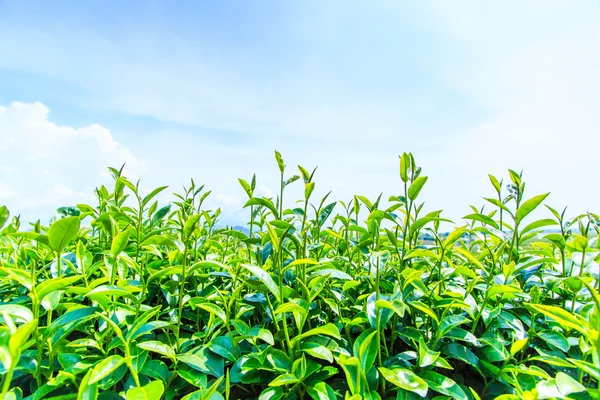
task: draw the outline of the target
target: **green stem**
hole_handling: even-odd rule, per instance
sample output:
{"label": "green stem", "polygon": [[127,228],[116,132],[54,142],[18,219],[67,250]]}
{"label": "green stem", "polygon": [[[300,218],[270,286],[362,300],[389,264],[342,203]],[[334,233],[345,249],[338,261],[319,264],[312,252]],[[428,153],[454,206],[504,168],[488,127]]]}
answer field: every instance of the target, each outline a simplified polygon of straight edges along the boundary
{"label": "green stem", "polygon": [[283,219],[283,201],[284,181],[284,174],[282,170],[281,172],[280,189],[279,208],[279,214],[278,219]]}
{"label": "green stem", "polygon": [[283,329],[288,349],[288,355],[293,362],[295,359],[294,349],[290,339],[290,337],[287,326],[287,313],[283,313],[282,315],[282,319]]}
{"label": "green stem", "polygon": [[578,292],[574,291],[573,292],[573,297],[570,311],[573,315],[575,307],[577,300],[577,296]]}
{"label": "green stem", "polygon": [[[478,314],[473,323],[471,331],[471,334],[474,334],[476,330],[479,321],[484,311],[487,304],[488,299],[488,288],[486,288],[486,294],[484,298],[484,300],[482,304],[481,310]],[[488,286],[489,288],[489,283]]]}
{"label": "green stem", "polygon": [[273,317],[273,321],[275,325],[277,331],[279,331],[279,325],[277,320],[275,317],[275,310],[268,296],[266,296],[267,303]]}
{"label": "green stem", "polygon": [[138,214],[137,233],[136,254],[136,263],[139,264],[140,249],[141,231],[143,220],[143,207],[141,198],[138,195],[138,201],[139,207]]}
{"label": "green stem", "polygon": [[[252,239],[253,235],[254,212],[254,206],[250,206],[250,221],[249,238]],[[249,263],[252,264],[252,245],[248,243],[248,255]]]}
{"label": "green stem", "polygon": [[179,351],[179,345],[180,333],[182,324],[183,302],[184,295],[185,283],[187,276],[186,277],[187,251],[188,247],[186,243],[184,250],[182,262],[182,270],[181,281],[179,286],[178,307],[178,326],[176,330],[176,341],[175,346]]}
{"label": "green stem", "polygon": [[585,246],[582,251],[581,265],[580,266],[579,276],[580,278],[583,274],[584,266],[585,262],[586,248]]}
{"label": "green stem", "polygon": [[[49,376],[51,380],[53,377],[53,371],[54,357],[52,345],[52,339],[48,338],[47,342],[49,358]],[[49,327],[52,322],[52,309],[49,309],[47,315],[47,327],[48,325]]]}
{"label": "green stem", "polygon": [[59,252],[56,252],[57,271],[57,273],[59,278],[62,277],[62,271],[61,260],[61,256]]}
{"label": "green stem", "polygon": [[4,399],[9,398],[5,396],[8,392],[10,390],[10,386],[12,379],[14,371],[14,365],[11,365],[11,366],[4,377],[3,383],[2,398]]}
{"label": "green stem", "polygon": [[114,256],[112,262],[113,260],[113,264],[111,269],[110,282],[111,285],[115,285],[115,283],[117,276],[117,271],[118,265],[117,256]]}
{"label": "green stem", "polygon": [[518,223],[515,223],[514,229],[513,230],[513,234],[511,239],[511,243],[509,249],[509,255],[508,260],[509,264],[512,261],[513,257],[513,249],[514,249],[516,245],[518,249],[518,242],[517,238],[518,232]]}
{"label": "green stem", "polygon": [[442,276],[442,268],[443,258],[445,254],[445,249],[443,246],[441,251],[440,258],[438,262],[438,274],[440,282],[440,290],[439,288],[440,296],[444,289],[444,280]]}
{"label": "green stem", "polygon": [[[39,325],[34,330],[34,336],[36,347],[36,361],[35,378],[38,389],[42,385],[41,376],[41,371],[42,349],[40,337],[39,332]],[[37,262],[32,262],[31,279],[31,288],[30,294],[32,298],[32,304],[33,318],[39,322],[39,316],[40,306],[38,302],[36,293],[33,289],[36,285],[37,266]]]}

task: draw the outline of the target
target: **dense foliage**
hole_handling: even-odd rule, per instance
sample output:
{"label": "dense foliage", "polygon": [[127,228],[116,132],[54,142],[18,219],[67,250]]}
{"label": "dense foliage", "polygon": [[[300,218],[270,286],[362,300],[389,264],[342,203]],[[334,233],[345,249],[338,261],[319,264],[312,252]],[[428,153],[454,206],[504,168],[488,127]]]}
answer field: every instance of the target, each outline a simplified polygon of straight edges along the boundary
{"label": "dense foliage", "polygon": [[[590,213],[566,221],[563,213],[541,206],[547,195],[525,196],[522,175],[510,170],[508,186],[489,176],[498,197],[485,199],[490,210],[473,208],[462,227],[452,225],[436,211],[425,214],[418,195],[427,180],[410,153],[400,156],[400,195],[389,198],[389,207],[357,195],[348,202],[313,201],[314,174],[299,166],[299,174],[288,178],[281,155],[275,152],[282,184],[276,199],[255,197],[256,180],[239,180],[248,197],[249,232],[218,227],[219,212],[202,209],[209,192],[191,182],[172,204],[161,206],[155,199],[165,186],[142,197],[138,188],[113,167],[114,187],[96,189],[98,204],[61,208],[50,226],[21,227],[19,218],[10,218],[7,208],[0,208],[0,317],[0,359],[2,366],[2,396],[6,399],[117,399],[355,399],[573,399],[600,398],[600,322],[598,216]],[[304,197],[295,209],[284,209],[282,200],[287,185],[304,184]],[[537,208],[551,217],[530,222],[532,211]],[[439,226],[454,226],[444,234]]]}

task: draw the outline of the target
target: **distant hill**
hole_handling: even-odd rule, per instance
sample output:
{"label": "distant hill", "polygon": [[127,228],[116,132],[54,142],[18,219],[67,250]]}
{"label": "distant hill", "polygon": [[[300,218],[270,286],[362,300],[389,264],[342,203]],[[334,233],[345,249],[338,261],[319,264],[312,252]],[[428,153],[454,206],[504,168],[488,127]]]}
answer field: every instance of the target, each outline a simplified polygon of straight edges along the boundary
{"label": "distant hill", "polygon": [[250,232],[248,228],[238,225],[235,226],[230,229],[242,232],[247,235],[249,235]]}

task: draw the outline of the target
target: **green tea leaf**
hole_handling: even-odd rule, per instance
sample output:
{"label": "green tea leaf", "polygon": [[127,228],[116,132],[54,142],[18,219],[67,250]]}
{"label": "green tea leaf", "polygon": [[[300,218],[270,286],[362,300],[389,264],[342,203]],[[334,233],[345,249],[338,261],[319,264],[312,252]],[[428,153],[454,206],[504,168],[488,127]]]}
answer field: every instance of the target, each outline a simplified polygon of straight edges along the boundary
{"label": "green tea leaf", "polygon": [[325,360],[331,363],[334,361],[333,355],[330,349],[321,344],[315,342],[309,341],[304,341],[300,346],[300,350],[316,358],[320,359]]}
{"label": "green tea leaf", "polygon": [[68,287],[74,283],[82,279],[82,275],[73,276],[62,278],[54,278],[46,280],[37,285],[34,290],[38,300],[42,299],[47,295],[57,290],[61,290]]}
{"label": "green tea leaf", "polygon": [[472,366],[477,371],[481,374],[480,367],[479,358],[470,350],[464,346],[456,343],[451,343],[446,345],[441,348],[441,352],[447,356],[447,357],[456,359],[464,362]]}
{"label": "green tea leaf", "polygon": [[[471,320],[461,315],[447,315],[441,322],[438,329],[437,335],[440,339],[447,333],[459,326],[469,323]],[[454,333],[456,334],[460,331],[456,331]],[[463,331],[465,335],[468,332]]]}
{"label": "green tea leaf", "polygon": [[485,200],[492,204],[497,206],[498,207],[502,210],[508,213],[509,215],[514,216],[513,212],[503,203],[497,199],[489,198],[484,198],[484,200]]}
{"label": "green tea leaf", "polygon": [[292,183],[300,179],[300,176],[296,175],[294,175],[288,179],[284,182],[284,186],[287,186]]}
{"label": "green tea leaf", "polygon": [[244,179],[240,178],[238,178],[238,180],[241,185],[248,196],[250,198],[254,197],[253,196],[253,191],[250,185]]}
{"label": "green tea leaf", "polygon": [[408,171],[411,166],[411,160],[408,154],[404,152],[400,158],[400,176],[402,181],[406,183],[409,179],[408,175]]}
{"label": "green tea leaf", "polygon": [[156,224],[160,221],[168,214],[171,208],[171,205],[168,205],[161,207],[153,216],[151,221],[153,226],[154,225]]}
{"label": "green tea leaf", "polygon": [[372,328],[363,332],[354,342],[353,349],[354,356],[359,360],[362,370],[367,371],[371,369],[377,356],[379,347],[379,338],[378,331]]}
{"label": "green tea leaf", "polygon": [[275,230],[272,225],[268,222],[266,222],[266,224],[268,229],[269,237],[270,237],[273,248],[276,253],[279,252],[279,240],[280,240]]}
{"label": "green tea leaf", "polygon": [[32,321],[34,317],[32,311],[28,308],[20,305],[14,304],[0,304],[0,316],[6,314],[17,318],[17,322],[22,322],[27,323]]}
{"label": "green tea leaf", "polygon": [[325,275],[329,275],[331,278],[343,280],[353,280],[352,276],[345,272],[340,270],[327,268],[325,269],[321,269],[314,272],[311,276],[312,277]]}
{"label": "green tea leaf", "polygon": [[140,343],[138,343],[138,347],[142,349],[154,352],[162,355],[173,360],[175,359],[175,353],[172,347],[164,343],[154,340],[147,341]]}
{"label": "green tea leaf", "polygon": [[39,233],[33,232],[16,232],[10,235],[17,238],[22,238],[26,240],[32,240],[49,247],[52,248],[50,244],[48,236]]}
{"label": "green tea leaf", "polygon": [[305,184],[305,193],[304,191],[305,200],[308,200],[313,192],[315,187],[315,182],[309,182]]}
{"label": "green tea leaf", "polygon": [[567,396],[573,393],[584,392],[586,388],[568,375],[562,372],[558,372],[556,376],[556,385],[559,391],[562,396]]}
{"label": "green tea leaf", "polygon": [[80,219],[77,217],[65,217],[67,218],[60,219],[54,222],[50,227],[47,234],[51,248],[58,253],[62,252],[67,245],[76,238],[80,227]]}
{"label": "green tea leaf", "polygon": [[79,307],[77,308],[72,308],[52,322],[44,331],[44,336],[48,337],[52,336],[52,341],[53,343],[69,334],[70,332],[74,330],[80,325],[91,319],[96,317],[96,312],[100,311],[100,309],[96,307]]}
{"label": "green tea leaf", "polygon": [[392,300],[391,302],[387,300],[377,300],[375,303],[376,308],[383,308],[391,310],[395,313],[401,318],[403,318],[406,311],[406,305],[402,302],[399,300]]}
{"label": "green tea leaf", "polygon": [[421,312],[431,318],[437,323],[439,324],[439,321],[437,316],[431,308],[425,304],[419,301],[414,300],[408,303],[409,305],[410,306]]}
{"label": "green tea leaf", "polygon": [[271,201],[267,199],[263,198],[258,198],[254,197],[250,199],[249,199],[244,206],[244,208],[250,206],[256,205],[264,207],[270,210],[275,218],[279,218],[278,211],[277,209]]}
{"label": "green tea leaf", "polygon": [[380,366],[378,369],[386,380],[399,387],[402,389],[417,393],[418,395],[423,397],[427,395],[428,390],[428,386],[425,381],[408,369],[400,368],[389,369]]}
{"label": "green tea leaf", "polygon": [[162,186],[155,189],[145,196],[142,202],[142,206],[145,207],[154,197],[167,188],[169,187],[167,186]]}
{"label": "green tea leaf", "polygon": [[292,313],[298,313],[302,315],[306,315],[307,314],[307,310],[301,306],[297,304],[289,302],[279,305],[275,311],[275,314]]}
{"label": "green tea leaf", "polygon": [[307,387],[307,392],[313,400],[327,400],[338,399],[334,391],[327,383],[323,382],[319,382],[314,385]]}
{"label": "green tea leaf", "polygon": [[9,341],[8,346],[12,354],[19,354],[22,346],[28,341],[31,334],[37,327],[37,320],[33,319],[19,327],[16,332],[11,335]]}
{"label": "green tea leaf", "polygon": [[4,227],[10,216],[10,213],[6,206],[1,206],[0,209],[0,229]]}
{"label": "green tea leaf", "polygon": [[274,387],[286,385],[291,385],[296,383],[299,381],[297,377],[293,374],[287,373],[288,374],[284,374],[277,376],[274,380],[269,383],[269,386]]}
{"label": "green tea leaf", "polygon": [[79,385],[77,400],[96,400],[98,396],[98,383],[90,384],[89,381],[93,371],[91,368],[86,374]]}
{"label": "green tea leaf", "polygon": [[274,296],[277,301],[281,303],[279,288],[268,272],[257,266],[248,264],[243,264],[242,267],[249,271],[253,275],[261,281]]}
{"label": "green tea leaf", "polygon": [[585,335],[591,333],[590,327],[586,321],[577,318],[572,314],[561,308],[556,306],[532,304],[527,304],[527,306],[544,315],[558,322],[561,326],[573,329]]}
{"label": "green tea leaf", "polygon": [[[283,400],[285,397],[285,393],[283,389],[279,387],[269,387],[264,390],[261,393],[257,400]],[[192,400],[196,400],[194,399],[189,399]]]}
{"label": "green tea leaf", "polygon": [[224,363],[222,358],[211,354],[210,352],[199,352],[195,354],[188,353],[176,355],[177,359],[193,368],[216,377],[220,377],[223,375]]}
{"label": "green tea leaf", "polygon": [[84,296],[89,297],[93,297],[101,295],[106,296],[127,297],[133,299],[136,297],[132,293],[121,287],[113,285],[101,285],[90,291]]}
{"label": "green tea leaf", "polygon": [[128,229],[122,232],[121,232],[114,237],[112,241],[111,248],[111,253],[114,259],[119,254],[124,251],[127,246],[129,240],[130,234],[130,230]]}
{"label": "green tea leaf", "polygon": [[520,235],[522,236],[526,233],[530,231],[544,227],[557,225],[557,222],[551,219],[540,219],[542,220],[535,221],[529,224],[524,228],[521,231]]}
{"label": "green tea leaf", "polygon": [[521,222],[524,218],[541,204],[546,198],[550,193],[545,193],[547,194],[537,195],[521,204],[516,213],[515,218],[517,223]]}
{"label": "green tea leaf", "polygon": [[413,181],[408,190],[408,195],[409,199],[413,200],[417,197],[428,178],[425,176],[420,176]]}
{"label": "green tea leaf", "polygon": [[139,332],[143,325],[147,323],[150,319],[157,315],[160,311],[161,306],[156,306],[146,311],[140,316],[136,320],[128,330],[126,337],[127,340],[133,340],[134,338],[139,336]]}
{"label": "green tea leaf", "polygon": [[359,360],[355,357],[347,357],[343,354],[339,356],[338,362],[342,368],[345,374],[350,392],[357,393],[357,399],[361,400],[360,395],[356,392],[359,392],[361,387],[363,388],[363,392],[367,384],[366,379],[363,373],[361,373]]}
{"label": "green tea leaf", "polygon": [[16,268],[6,268],[0,267],[0,270],[14,280],[18,282],[25,287],[30,290],[32,286],[32,279],[31,274],[26,271],[21,270]]}
{"label": "green tea leaf", "polygon": [[422,337],[419,337],[419,344],[418,349],[419,359],[418,357],[419,363],[419,367],[423,368],[424,367],[434,364],[440,355],[440,352],[433,351],[428,348],[424,341]]}
{"label": "green tea leaf", "polygon": [[294,345],[303,339],[311,336],[318,335],[323,335],[331,337],[338,339],[342,339],[337,328],[334,324],[328,323],[326,325],[314,328],[310,330],[291,339],[292,346]]}
{"label": "green tea leaf", "polygon": [[168,383],[172,375],[165,363],[159,360],[147,359],[140,373],[151,378],[158,379],[162,380],[164,383]]}
{"label": "green tea leaf", "polygon": [[501,184],[497,179],[497,178],[490,174],[488,174],[488,176],[495,190],[499,193],[500,193],[501,189]]}
{"label": "green tea leaf", "polygon": [[229,336],[218,336],[211,341],[208,346],[211,351],[219,355],[232,362],[235,362],[236,360],[235,352],[232,340]]}
{"label": "green tea leaf", "polygon": [[126,394],[126,400],[160,400],[164,391],[164,386],[161,380],[155,380],[142,387],[138,387],[129,389]]}
{"label": "green tea leaf", "polygon": [[448,248],[456,242],[465,233],[466,227],[459,227],[450,233],[444,241],[442,246],[445,248]]}
{"label": "green tea leaf", "polygon": [[471,214],[464,216],[463,219],[468,219],[473,221],[477,221],[490,226],[494,227],[495,229],[499,229],[499,227],[498,223],[488,216],[483,214]]}
{"label": "green tea leaf", "polygon": [[505,285],[497,284],[499,285],[494,285],[490,287],[487,291],[487,296],[490,298],[499,294],[503,295],[507,294],[511,294],[520,293],[521,291],[520,287],[509,285]]}
{"label": "green tea leaf", "polygon": [[545,331],[547,332],[542,332],[537,335],[549,344],[553,346],[558,348],[564,352],[568,351],[570,347],[568,340],[560,333],[555,331]]}
{"label": "green tea leaf", "polygon": [[195,214],[191,216],[190,216],[185,223],[183,230],[183,240],[188,240],[195,229],[202,215],[200,214]]}
{"label": "green tea leaf", "polygon": [[280,153],[276,149],[275,151],[275,155],[278,166],[281,173],[283,174],[285,167],[283,159]]}
{"label": "green tea leaf", "polygon": [[193,305],[210,313],[213,314],[224,322],[228,321],[227,320],[227,316],[224,310],[220,307],[214,304],[206,302],[192,302]]}
{"label": "green tea leaf", "polygon": [[269,330],[256,327],[250,329],[243,334],[243,337],[251,340],[252,341],[259,339],[273,346],[275,343],[273,335]]}
{"label": "green tea leaf", "polygon": [[433,371],[422,371],[419,375],[427,384],[429,388],[439,393],[444,395],[449,396],[453,399],[458,400],[468,400],[469,398],[462,388],[453,380],[445,376],[440,374]]}
{"label": "green tea leaf", "polygon": [[118,355],[112,355],[98,362],[94,367],[91,372],[88,383],[90,385],[100,381],[116,370],[119,366],[125,362],[125,360],[122,356]]}
{"label": "green tea leaf", "polygon": [[525,339],[521,339],[514,341],[510,348],[510,353],[513,357],[522,350],[524,349],[528,342],[528,338],[523,338]]}
{"label": "green tea leaf", "polygon": [[592,363],[581,360],[573,359],[568,357],[568,361],[572,364],[581,369],[586,373],[593,377],[594,379],[599,380],[600,380],[600,366],[592,364]]}

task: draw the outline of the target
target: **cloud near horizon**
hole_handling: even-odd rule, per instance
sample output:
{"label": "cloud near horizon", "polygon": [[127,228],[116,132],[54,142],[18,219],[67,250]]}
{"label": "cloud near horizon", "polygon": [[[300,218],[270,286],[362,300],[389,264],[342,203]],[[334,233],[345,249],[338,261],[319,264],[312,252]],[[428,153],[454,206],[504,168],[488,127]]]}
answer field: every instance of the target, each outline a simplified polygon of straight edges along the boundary
{"label": "cloud near horizon", "polygon": [[134,176],[142,174],[146,168],[142,162],[134,156],[130,150],[114,139],[109,130],[99,125],[91,125],[79,128],[57,125],[49,120],[49,108],[40,103],[29,103],[14,102],[7,106],[0,106],[0,170],[2,174],[0,186],[0,201],[4,202],[12,212],[20,213],[29,218],[50,218],[57,207],[94,199],[93,190],[100,183],[107,182],[110,176],[106,167],[110,165],[119,166],[126,162],[129,173]]}

